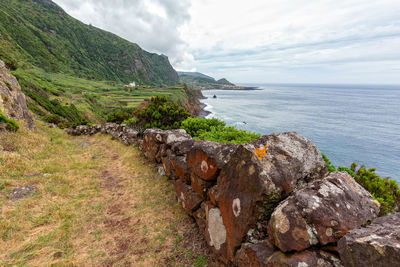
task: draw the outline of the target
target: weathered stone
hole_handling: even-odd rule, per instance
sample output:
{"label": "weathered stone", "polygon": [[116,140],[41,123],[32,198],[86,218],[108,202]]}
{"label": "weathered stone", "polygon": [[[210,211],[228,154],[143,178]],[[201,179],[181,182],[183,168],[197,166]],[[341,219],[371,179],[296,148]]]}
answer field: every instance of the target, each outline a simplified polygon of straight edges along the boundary
{"label": "weathered stone", "polygon": [[285,254],[279,251],[276,252],[269,257],[264,263],[264,267],[342,267],[343,265],[338,257],[331,253],[326,252],[321,250],[307,250],[301,252],[295,253],[291,253]]}
{"label": "weathered stone", "polygon": [[269,223],[268,232],[275,245],[285,252],[294,250],[299,251],[303,250],[313,245],[324,245],[336,242],[349,231],[376,217],[379,212],[379,209],[373,197],[350,176],[345,172],[336,172],[331,174],[325,179],[315,181],[304,188],[296,192],[284,201],[280,203],[273,213]]}
{"label": "weathered stone", "polygon": [[174,152],[172,153],[178,156],[187,156],[188,153],[192,148],[195,142],[194,140],[190,139],[174,143],[171,147],[171,151]]}
{"label": "weathered stone", "polygon": [[268,240],[264,240],[254,244],[250,243],[244,243],[241,247],[236,254],[236,264],[240,267],[263,267],[268,258],[276,251],[274,247]]}
{"label": "weathered stone", "polygon": [[228,249],[223,256],[233,261],[235,251],[240,245],[250,228],[260,221],[267,221],[274,208],[278,205],[279,201],[286,197],[294,190],[304,185],[309,181],[323,177],[327,172],[325,163],[317,147],[309,140],[296,133],[291,132],[264,136],[257,140],[240,146],[232,156],[230,161],[222,168],[218,181],[218,191],[215,195],[226,228]]}
{"label": "weathered stone", "polygon": [[353,230],[346,234],[338,243],[338,248],[341,260],[342,260],[345,266],[393,266],[399,266],[400,262],[400,213],[399,213],[383,217],[377,219],[370,225],[364,228]]}
{"label": "weathered stone", "polygon": [[4,62],[0,59],[0,112],[7,117],[12,119],[23,120],[25,121],[25,126],[29,129],[36,129],[32,114],[30,112],[27,107],[26,102],[25,96],[17,80],[11,73],[7,68]]}
{"label": "weathered stone", "polygon": [[201,233],[204,234],[206,227],[206,204],[203,202],[201,205],[201,207],[193,213],[193,217],[195,218],[196,223],[198,226]]}
{"label": "weathered stone", "polygon": [[205,180],[215,180],[221,168],[229,161],[232,154],[236,150],[239,145],[235,144],[226,144],[208,141],[198,141],[194,143],[192,148],[188,154],[188,164],[192,171],[196,176]]}
{"label": "weathered stone", "polygon": [[211,181],[206,181],[198,177],[197,176],[197,175],[193,173],[192,172],[190,176],[191,180],[191,186],[194,191],[199,194],[199,196],[203,199],[206,197],[208,188],[209,188],[215,183],[209,182]]}
{"label": "weathered stone", "polygon": [[192,214],[194,211],[200,207],[202,201],[198,194],[191,190],[190,186],[187,185],[180,180],[176,180],[178,181],[175,181],[175,188],[178,199],[182,204],[183,208],[185,209],[188,214]]}
{"label": "weathered stone", "polygon": [[[146,158],[150,161],[155,161],[159,163],[161,162],[162,153],[159,153],[161,144],[165,144],[169,147],[173,145],[176,142],[180,142],[191,139],[191,136],[186,133],[186,131],[182,129],[165,131],[157,128],[147,129],[144,133],[144,140],[142,148],[145,153]],[[166,147],[165,150],[166,152]]]}
{"label": "weathered stone", "polygon": [[171,178],[182,179],[185,183],[190,184],[190,171],[187,164],[185,156],[177,156],[173,154],[169,149],[167,152],[167,157],[162,158],[166,164],[167,168],[169,168],[168,173],[169,173]]}
{"label": "weathered stone", "polygon": [[14,189],[11,194],[10,199],[14,201],[24,198],[25,198],[33,194],[36,190],[36,185],[27,185],[29,186],[25,186]]}

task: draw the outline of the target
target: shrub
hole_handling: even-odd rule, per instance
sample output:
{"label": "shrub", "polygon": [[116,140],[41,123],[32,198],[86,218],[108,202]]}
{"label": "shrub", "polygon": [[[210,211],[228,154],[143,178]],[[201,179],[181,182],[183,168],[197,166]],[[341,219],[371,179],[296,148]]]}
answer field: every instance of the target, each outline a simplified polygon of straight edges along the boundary
{"label": "shrub", "polygon": [[15,120],[11,119],[9,119],[0,112],[0,123],[4,123],[8,126],[6,126],[7,130],[16,132],[17,131],[19,130],[19,126]]}
{"label": "shrub", "polygon": [[147,107],[136,111],[134,114],[136,119],[135,124],[136,128],[141,131],[148,128],[152,128],[156,127],[164,130],[173,129],[179,129],[181,126],[181,122],[186,119],[190,116],[189,112],[179,105],[170,101],[165,97],[156,96],[151,98],[149,102]]}
{"label": "shrub", "polygon": [[194,139],[201,140],[208,140],[217,142],[228,143],[246,143],[258,139],[260,136],[260,134],[253,133],[238,129],[232,126],[226,127],[226,123],[220,120],[213,118],[214,119],[194,118],[189,118],[182,122],[181,128],[186,130]]}
{"label": "shrub", "polygon": [[340,171],[346,171],[351,176],[377,200],[380,204],[380,211],[379,216],[384,216],[390,213],[396,212],[400,210],[400,188],[396,181],[392,180],[388,177],[382,178],[374,172],[377,170],[374,168],[368,169],[363,165],[357,169],[358,165],[354,163],[351,164],[350,168],[345,167],[341,167],[335,168],[327,157],[323,155],[325,161],[327,165],[329,172]]}
{"label": "shrub", "polygon": [[200,118],[195,118],[189,117],[181,123],[181,128],[187,130],[185,131],[193,137],[198,137],[206,132],[210,132],[212,127],[216,128],[221,129],[227,124],[223,121],[219,120],[215,118],[210,119]]}
{"label": "shrub", "polygon": [[114,112],[110,112],[106,117],[107,122],[109,122],[121,124],[123,121],[128,120],[133,116],[129,113],[125,111],[112,111]]}

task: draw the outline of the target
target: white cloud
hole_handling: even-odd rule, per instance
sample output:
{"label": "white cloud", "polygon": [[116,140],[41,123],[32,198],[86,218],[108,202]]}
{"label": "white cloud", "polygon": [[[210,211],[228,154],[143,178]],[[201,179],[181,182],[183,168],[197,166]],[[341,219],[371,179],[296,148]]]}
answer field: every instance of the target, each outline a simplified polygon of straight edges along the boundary
{"label": "white cloud", "polygon": [[218,78],[225,77],[236,82],[320,82],[353,83],[400,83],[399,67],[400,59],[400,0],[350,0],[346,1],[330,0],[313,1],[305,0],[191,0],[118,0],[114,1],[98,0],[56,0],[67,12],[86,22],[113,32],[140,45],[145,49],[168,55],[175,68],[186,70],[197,70]]}

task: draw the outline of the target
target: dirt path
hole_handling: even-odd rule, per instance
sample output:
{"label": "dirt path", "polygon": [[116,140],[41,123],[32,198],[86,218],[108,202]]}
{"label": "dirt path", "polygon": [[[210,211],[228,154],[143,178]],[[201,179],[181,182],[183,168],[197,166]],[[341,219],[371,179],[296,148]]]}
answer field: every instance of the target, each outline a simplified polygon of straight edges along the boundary
{"label": "dirt path", "polygon": [[[23,135],[10,136],[11,142],[19,144],[14,151],[0,152],[0,160],[3,164],[0,168],[0,203],[2,208],[0,216],[0,261],[2,266],[47,266],[52,264],[66,266],[200,266],[211,265],[205,243],[192,220],[184,212],[176,201],[173,187],[166,177],[159,176],[154,166],[146,162],[135,147],[127,147],[107,136],[98,135],[91,137],[70,137],[56,129],[47,130],[40,129],[39,132],[27,137]],[[34,194],[17,201],[12,201],[9,196],[13,189],[33,184],[36,188]],[[27,172],[35,174],[26,176]]]}

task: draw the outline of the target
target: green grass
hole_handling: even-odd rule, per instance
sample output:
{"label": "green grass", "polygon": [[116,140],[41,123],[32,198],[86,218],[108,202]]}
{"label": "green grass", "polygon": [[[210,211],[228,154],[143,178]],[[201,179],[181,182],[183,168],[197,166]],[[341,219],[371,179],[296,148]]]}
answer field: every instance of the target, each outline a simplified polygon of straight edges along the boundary
{"label": "green grass", "polygon": [[[155,166],[146,162],[137,148],[125,146],[105,135],[78,137],[69,136],[60,129],[44,127],[42,123],[37,122],[38,131],[30,132],[23,128],[16,133],[4,133],[0,141],[0,145],[5,149],[0,151],[0,203],[2,210],[0,217],[0,266],[106,266],[113,262],[113,266],[155,266],[167,264],[174,266],[203,266],[198,264],[207,261],[204,251],[200,250],[198,244],[193,246],[193,240],[184,240],[181,236],[187,236],[192,230],[192,222],[176,200],[173,184],[165,176],[160,177],[155,170]],[[29,197],[12,202],[9,197],[14,188],[32,184],[36,186],[36,192]],[[90,146],[83,148],[78,145],[84,141],[89,142]],[[32,177],[26,174],[39,174]]]}
{"label": "green grass", "polygon": [[183,103],[188,101],[190,90],[181,85],[160,87],[142,86],[135,88],[126,88],[123,83],[112,81],[102,81],[90,80],[59,73],[49,73],[35,67],[28,69],[18,69],[12,72],[19,81],[23,91],[28,97],[28,108],[39,116],[43,118],[51,114],[58,117],[46,120],[57,124],[62,127],[84,124],[88,121],[97,123],[103,122],[109,112],[117,110],[128,111],[136,108],[149,99],[154,96],[167,96],[173,101],[179,103]]}

